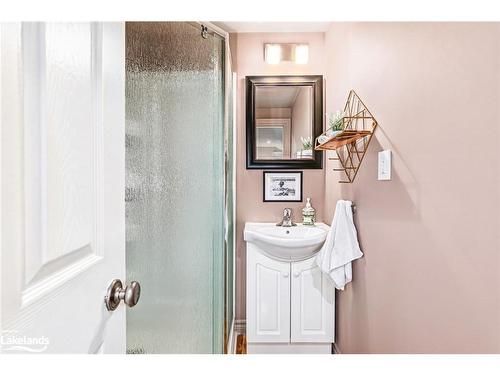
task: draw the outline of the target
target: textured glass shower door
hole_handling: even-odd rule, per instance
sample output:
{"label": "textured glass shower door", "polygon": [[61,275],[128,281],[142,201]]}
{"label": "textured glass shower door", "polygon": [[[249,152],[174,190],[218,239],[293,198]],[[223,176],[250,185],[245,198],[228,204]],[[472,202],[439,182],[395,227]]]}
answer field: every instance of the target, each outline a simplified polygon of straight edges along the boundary
{"label": "textured glass shower door", "polygon": [[183,22],[126,23],[126,246],[127,280],[139,280],[142,287],[141,302],[127,313],[127,353],[220,353],[223,347],[224,287],[223,255],[224,225],[224,89],[224,40],[216,34],[201,35],[201,26]]}

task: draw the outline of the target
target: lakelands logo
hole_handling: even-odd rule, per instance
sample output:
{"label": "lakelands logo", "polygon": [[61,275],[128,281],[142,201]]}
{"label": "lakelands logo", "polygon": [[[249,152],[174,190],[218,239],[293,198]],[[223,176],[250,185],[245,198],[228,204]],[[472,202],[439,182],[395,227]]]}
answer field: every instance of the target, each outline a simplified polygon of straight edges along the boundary
{"label": "lakelands logo", "polygon": [[49,339],[45,336],[35,337],[31,337],[24,335],[20,335],[17,331],[11,330],[1,331],[0,338],[0,351],[5,352],[23,352],[40,353],[45,351],[50,343]]}

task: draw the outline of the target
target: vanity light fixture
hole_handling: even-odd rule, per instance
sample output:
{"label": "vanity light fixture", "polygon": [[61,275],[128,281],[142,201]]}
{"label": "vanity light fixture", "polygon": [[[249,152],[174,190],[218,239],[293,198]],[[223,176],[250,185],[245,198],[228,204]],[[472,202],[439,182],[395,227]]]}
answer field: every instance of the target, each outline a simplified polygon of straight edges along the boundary
{"label": "vanity light fixture", "polygon": [[267,64],[278,64],[281,62],[292,62],[296,64],[307,64],[309,56],[309,48],[308,44],[288,43],[283,44],[275,43],[264,43],[264,59]]}
{"label": "vanity light fixture", "polygon": [[265,44],[265,59],[266,63],[271,64],[279,64],[281,61],[281,56],[282,52],[281,45],[277,44]]}
{"label": "vanity light fixture", "polygon": [[304,44],[300,44],[295,46],[294,62],[297,64],[307,64],[309,56],[309,50],[308,45]]}

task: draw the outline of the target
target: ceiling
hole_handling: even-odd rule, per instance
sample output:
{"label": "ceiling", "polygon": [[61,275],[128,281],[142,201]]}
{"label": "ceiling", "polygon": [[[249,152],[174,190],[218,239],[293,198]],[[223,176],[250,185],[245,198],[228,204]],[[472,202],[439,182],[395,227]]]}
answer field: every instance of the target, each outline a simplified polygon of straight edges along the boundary
{"label": "ceiling", "polygon": [[230,33],[245,33],[268,32],[326,32],[330,28],[331,22],[212,22],[215,24]]}

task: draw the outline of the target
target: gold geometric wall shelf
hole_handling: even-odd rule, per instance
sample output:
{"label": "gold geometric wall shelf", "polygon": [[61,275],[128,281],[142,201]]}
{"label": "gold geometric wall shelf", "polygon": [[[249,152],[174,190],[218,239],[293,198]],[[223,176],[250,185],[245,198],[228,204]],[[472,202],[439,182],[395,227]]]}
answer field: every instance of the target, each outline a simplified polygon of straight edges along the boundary
{"label": "gold geometric wall shelf", "polygon": [[[378,124],[376,120],[359,97],[354,90],[350,90],[344,109],[344,115],[342,118],[342,128],[341,132],[321,145],[316,137],[315,142],[315,150],[336,150],[336,157],[328,159],[338,161],[340,165],[338,168],[334,168],[334,171],[343,171],[347,180],[340,180],[339,183],[352,183],[356,177],[374,132]],[[321,135],[327,135],[326,132]]]}

